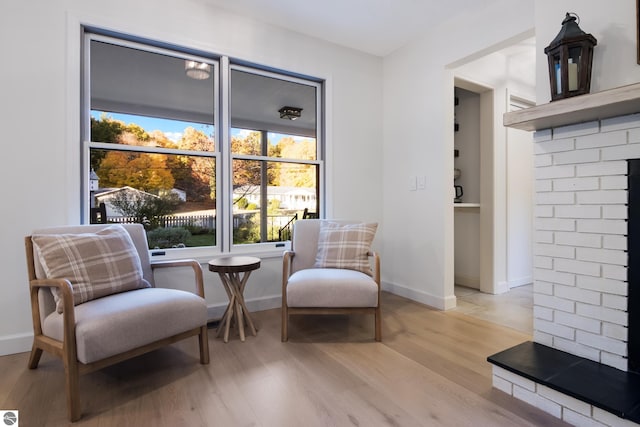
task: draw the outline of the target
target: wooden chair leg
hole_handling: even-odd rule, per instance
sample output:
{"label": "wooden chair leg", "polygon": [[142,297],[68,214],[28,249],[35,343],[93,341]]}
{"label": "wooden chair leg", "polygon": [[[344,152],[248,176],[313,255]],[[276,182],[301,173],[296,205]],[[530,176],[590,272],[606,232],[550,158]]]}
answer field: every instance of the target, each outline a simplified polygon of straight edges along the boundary
{"label": "wooden chair leg", "polygon": [[42,349],[37,347],[34,342],[31,352],[28,365],[29,369],[35,369],[37,368],[42,355],[43,351]]}
{"label": "wooden chair leg", "polygon": [[381,311],[380,307],[377,307],[375,311],[375,340],[377,341],[381,341]]}
{"label": "wooden chair leg", "polygon": [[200,360],[200,364],[209,364],[209,357],[208,334],[208,328],[205,324],[201,329],[199,336]]}
{"label": "wooden chair leg", "polygon": [[281,309],[282,313],[281,340],[283,342],[287,342],[288,340],[288,313],[286,305],[283,304]]}
{"label": "wooden chair leg", "polygon": [[81,417],[81,407],[79,393],[79,372],[77,360],[68,360],[71,358],[65,358],[64,364],[65,366],[66,387],[67,399],[67,407],[70,421],[73,422],[78,421]]}

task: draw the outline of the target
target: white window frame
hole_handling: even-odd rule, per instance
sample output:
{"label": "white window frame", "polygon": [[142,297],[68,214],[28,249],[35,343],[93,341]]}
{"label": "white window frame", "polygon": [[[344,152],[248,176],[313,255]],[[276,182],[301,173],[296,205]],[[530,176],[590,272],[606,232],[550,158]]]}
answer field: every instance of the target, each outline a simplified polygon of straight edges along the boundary
{"label": "white window frame", "polygon": [[[189,53],[190,49],[171,46],[166,48],[166,43],[156,43],[143,41],[124,35],[117,35],[91,27],[83,29],[81,88],[82,99],[81,106],[81,195],[82,223],[89,223],[89,200],[90,148],[165,154],[197,155],[216,158],[216,245],[175,249],[150,250],[153,259],[193,258],[204,263],[213,257],[226,254],[250,254],[266,258],[281,256],[282,252],[290,248],[290,242],[269,242],[250,244],[233,244],[233,227],[232,220],[233,200],[232,159],[256,160],[274,162],[287,162],[317,165],[319,171],[318,192],[320,211],[319,216],[324,218],[325,206],[325,182],[323,102],[324,94],[324,80],[304,77],[281,71],[269,71],[266,67],[243,63],[235,63],[227,56],[214,54],[203,56]],[[192,152],[181,150],[147,147],[142,150],[135,146],[119,145],[115,149],[114,144],[94,142],[90,141],[91,126],[90,121],[91,104],[90,95],[90,40],[105,41],[122,46],[211,64],[213,69],[214,89],[214,135],[216,152]],[[232,69],[294,82],[316,87],[316,161],[260,156],[232,155],[231,150],[230,89],[230,77]]]}

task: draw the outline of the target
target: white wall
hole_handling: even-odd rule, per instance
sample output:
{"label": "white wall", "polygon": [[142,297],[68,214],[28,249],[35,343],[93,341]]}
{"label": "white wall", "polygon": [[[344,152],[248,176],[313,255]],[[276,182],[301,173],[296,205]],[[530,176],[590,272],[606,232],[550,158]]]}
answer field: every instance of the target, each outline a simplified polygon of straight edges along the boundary
{"label": "white wall", "polygon": [[[479,11],[463,14],[428,31],[424,36],[385,58],[384,65],[384,105],[385,111],[384,142],[384,183],[385,255],[383,267],[386,288],[436,307],[449,308],[456,305],[453,292],[453,205],[451,201],[451,184],[453,172],[453,92],[452,64],[468,62],[467,58],[492,48],[533,28],[533,1],[520,0],[516,1],[497,1]],[[427,175],[427,187],[424,191],[408,192],[406,182],[410,175]]]}
{"label": "white wall", "polygon": [[537,104],[544,104],[551,100],[549,84],[548,63],[544,50],[559,32],[566,12],[575,12],[580,18],[579,26],[584,31],[593,35],[598,40],[594,50],[594,59],[592,71],[591,93],[639,82],[640,80],[640,67],[637,63],[636,18],[636,2],[632,1],[570,0],[566,0],[561,3],[553,0],[535,0],[536,43],[539,48],[536,68],[537,74]]}
{"label": "white wall", "polygon": [[[79,77],[80,63],[79,23],[85,23],[187,47],[223,54],[273,67],[326,79],[327,146],[327,217],[358,218],[382,222],[382,204],[382,59],[266,25],[219,10],[195,0],[148,2],[144,0],[113,0],[108,3],[67,0],[42,1],[5,0],[0,7],[0,42],[5,60],[0,70],[3,87],[1,101],[5,161],[0,171],[3,209],[0,230],[3,241],[0,266],[3,276],[0,292],[0,354],[24,351],[30,347],[32,330],[22,238],[33,229],[53,225],[78,223],[80,219]],[[247,286],[247,298],[257,308],[279,305],[281,278],[281,259],[263,259],[262,268],[253,274]],[[227,302],[218,278],[206,271],[207,302],[219,312]],[[381,224],[375,245],[382,250],[384,228]],[[364,157],[367,161],[354,161]]]}

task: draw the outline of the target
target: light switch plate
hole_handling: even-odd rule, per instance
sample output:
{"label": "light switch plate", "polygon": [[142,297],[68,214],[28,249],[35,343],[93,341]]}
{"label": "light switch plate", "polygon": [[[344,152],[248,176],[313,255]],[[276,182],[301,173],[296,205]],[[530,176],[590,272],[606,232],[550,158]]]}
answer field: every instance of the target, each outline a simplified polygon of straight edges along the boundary
{"label": "light switch plate", "polygon": [[426,187],[426,176],[418,176],[417,179],[417,186],[418,190],[424,190]]}
{"label": "light switch plate", "polygon": [[411,191],[416,191],[417,189],[417,180],[416,176],[413,176],[409,178],[408,183],[408,190]]}

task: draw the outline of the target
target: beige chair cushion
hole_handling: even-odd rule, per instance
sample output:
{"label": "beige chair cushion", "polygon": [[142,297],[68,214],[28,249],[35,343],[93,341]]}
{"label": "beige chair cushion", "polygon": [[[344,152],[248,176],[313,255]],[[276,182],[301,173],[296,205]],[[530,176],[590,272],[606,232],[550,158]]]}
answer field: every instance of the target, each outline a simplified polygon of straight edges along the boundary
{"label": "beige chair cushion", "polygon": [[[92,233],[64,234],[33,234],[32,239],[38,257],[47,278],[67,279],[73,284],[74,305],[112,294],[151,286],[144,280],[140,257],[129,234],[122,226],[114,225]],[[62,312],[62,301],[56,288],[52,288],[58,314]]]}
{"label": "beige chair cushion", "polygon": [[376,307],[378,303],[378,285],[369,275],[355,270],[330,268],[315,268],[297,271],[289,277],[287,288],[287,306],[292,307],[327,307],[331,308],[346,307]]}
{"label": "beige chair cushion", "polygon": [[[207,307],[204,299],[192,293],[180,290],[161,288],[146,288],[112,295],[90,301],[75,307],[77,356],[79,361],[86,364],[96,361],[205,325],[207,321]],[[43,334],[62,342],[63,336],[63,315],[53,311],[43,322]]]}
{"label": "beige chair cushion", "polygon": [[359,271],[371,275],[371,268],[369,262],[368,254],[377,229],[377,223],[367,223],[343,224],[332,222],[323,222],[320,227],[317,253],[314,268],[328,268],[349,269]]}

